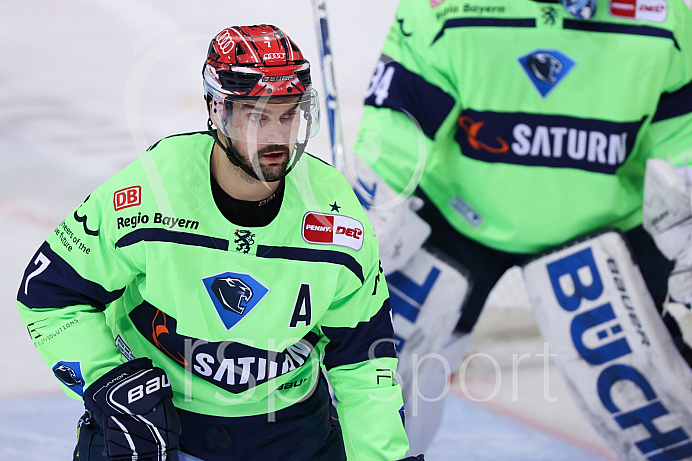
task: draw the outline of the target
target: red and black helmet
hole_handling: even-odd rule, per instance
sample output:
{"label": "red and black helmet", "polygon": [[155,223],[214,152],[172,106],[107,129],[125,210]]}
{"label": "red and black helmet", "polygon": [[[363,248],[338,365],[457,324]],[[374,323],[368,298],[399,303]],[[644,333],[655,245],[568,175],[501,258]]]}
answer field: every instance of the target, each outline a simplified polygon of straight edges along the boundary
{"label": "red and black helmet", "polygon": [[[291,146],[293,159],[287,168],[286,173],[293,167],[303,153],[308,140],[318,134],[320,118],[319,98],[311,83],[310,65],[296,44],[279,27],[263,24],[251,26],[235,26],[224,29],[212,39],[203,68],[203,82],[209,115],[208,126],[210,134],[226,153],[229,159],[251,176],[259,179],[260,175],[246,166],[237,156],[233,143],[238,142],[254,145],[282,143]],[[281,129],[273,130],[273,135],[269,136],[272,124],[265,128],[266,120],[272,119],[271,111],[278,112]],[[219,142],[218,134],[224,135],[226,142]],[[213,129],[214,124],[220,133]]]}
{"label": "red and black helmet", "polygon": [[236,26],[224,29],[211,41],[203,70],[203,76],[206,95],[218,98],[224,98],[228,96],[253,98],[260,97],[298,96],[312,89],[309,64],[296,44],[281,30],[277,26],[263,24],[251,26]]}

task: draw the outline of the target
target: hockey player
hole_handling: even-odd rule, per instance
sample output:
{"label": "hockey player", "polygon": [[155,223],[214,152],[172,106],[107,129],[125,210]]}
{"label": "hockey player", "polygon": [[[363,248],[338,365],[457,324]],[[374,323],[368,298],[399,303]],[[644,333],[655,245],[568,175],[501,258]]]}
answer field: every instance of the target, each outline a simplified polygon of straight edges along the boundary
{"label": "hockey player", "polygon": [[[346,180],[334,169],[303,150],[320,125],[318,98],[311,84],[310,65],[294,42],[274,25],[226,28],[212,39],[202,71],[210,130],[166,137],[94,191],[43,243],[27,267],[17,298],[20,312],[40,353],[70,396],[84,400],[86,411],[81,421],[74,460],[177,460],[180,452],[205,460],[390,460],[404,458],[408,444],[399,412],[402,402],[399,386],[392,381],[396,367],[388,293],[380,268],[377,243],[370,224]],[[340,404],[332,413],[331,398],[320,368],[324,368]]]}
{"label": "hockey player", "polygon": [[[538,257],[539,271],[526,271],[527,284],[544,335],[566,345],[557,361],[577,359],[591,367],[578,376],[573,362],[561,367],[580,405],[613,448],[628,460],[666,447],[650,419],[669,414],[670,404],[628,418],[617,416],[622,409],[608,401],[619,380],[630,379],[640,387],[620,388],[633,403],[674,394],[670,383],[651,384],[663,374],[645,367],[668,363],[649,346],[658,340],[671,362],[668,371],[685,381],[690,371],[679,368],[679,356],[666,333],[648,316],[665,302],[667,276],[673,266],[642,228],[642,193],[647,159],[659,157],[683,166],[686,153],[692,146],[692,14],[682,0],[545,0],[500,0],[471,2],[458,0],[401,0],[368,91],[353,160],[347,160],[348,174],[375,227],[392,299],[395,333],[400,341],[400,370],[407,412],[407,430],[413,451],[425,448],[438,428],[448,375],[459,366],[488,294],[507,269]],[[568,259],[574,239],[586,240],[584,254],[598,260],[591,266],[579,266],[589,259]],[[468,280],[440,287],[435,282],[449,270]],[[431,361],[441,353],[445,360],[435,371],[420,372],[425,354]],[[689,415],[680,418],[679,444],[691,435]],[[451,318],[456,310],[458,322],[451,338],[445,329],[448,323],[429,318]],[[690,408],[689,387],[682,389],[678,408]],[[456,290],[455,298],[440,303],[436,292]],[[641,423],[652,436],[651,446],[641,442]],[[616,228],[615,244],[598,234]],[[608,320],[613,329],[596,333],[594,327]],[[618,261],[607,252],[615,246],[624,248]],[[635,343],[647,348],[641,355],[634,354]],[[553,264],[540,256],[552,250]],[[630,286],[619,275],[631,272]],[[642,296],[632,296],[635,285]]]}

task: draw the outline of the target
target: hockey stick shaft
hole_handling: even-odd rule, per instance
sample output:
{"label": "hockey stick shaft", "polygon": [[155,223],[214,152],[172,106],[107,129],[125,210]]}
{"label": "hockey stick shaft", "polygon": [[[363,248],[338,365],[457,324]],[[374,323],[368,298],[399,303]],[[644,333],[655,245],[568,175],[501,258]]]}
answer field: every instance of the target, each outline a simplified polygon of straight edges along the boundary
{"label": "hockey stick shaft", "polygon": [[338,169],[342,166],[344,146],[343,148],[343,142],[334,66],[334,60],[330,44],[326,4],[326,0],[312,0],[313,15],[321,61],[321,68],[325,93],[325,102],[329,125],[330,133],[330,143],[332,158],[332,165]]}

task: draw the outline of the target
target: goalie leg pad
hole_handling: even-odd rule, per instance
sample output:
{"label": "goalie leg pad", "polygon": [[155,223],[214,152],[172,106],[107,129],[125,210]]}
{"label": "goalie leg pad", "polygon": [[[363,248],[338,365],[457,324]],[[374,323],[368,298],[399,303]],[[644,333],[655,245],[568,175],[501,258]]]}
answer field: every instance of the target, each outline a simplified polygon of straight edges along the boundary
{"label": "goalie leg pad", "polygon": [[622,459],[688,459],[692,454],[692,373],[680,355],[660,317],[637,266],[633,261],[623,237],[617,231],[609,231],[545,255],[525,265],[524,274],[530,299],[541,332],[557,356],[557,364],[576,402],[596,430]]}
{"label": "goalie leg pad", "polygon": [[459,317],[462,304],[468,292],[469,283],[463,270],[448,262],[430,249],[420,249],[404,269],[388,275],[387,280],[390,293],[395,338],[397,342],[398,358],[397,380],[402,386],[406,416],[406,428],[410,443],[410,455],[424,452],[436,432],[439,425],[450,374],[457,368],[463,357],[469,341],[449,341]]}

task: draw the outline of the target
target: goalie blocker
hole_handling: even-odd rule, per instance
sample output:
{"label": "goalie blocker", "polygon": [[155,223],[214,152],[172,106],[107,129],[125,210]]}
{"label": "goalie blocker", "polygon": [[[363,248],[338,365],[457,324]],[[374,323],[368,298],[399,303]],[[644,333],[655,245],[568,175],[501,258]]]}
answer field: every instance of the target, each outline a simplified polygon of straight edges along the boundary
{"label": "goalie blocker", "polygon": [[692,451],[692,373],[675,346],[659,315],[638,268],[622,236],[616,231],[607,231],[535,259],[524,266],[526,284],[538,324],[543,336],[557,355],[557,364],[577,403],[594,427],[621,459],[654,461],[690,459]]}

